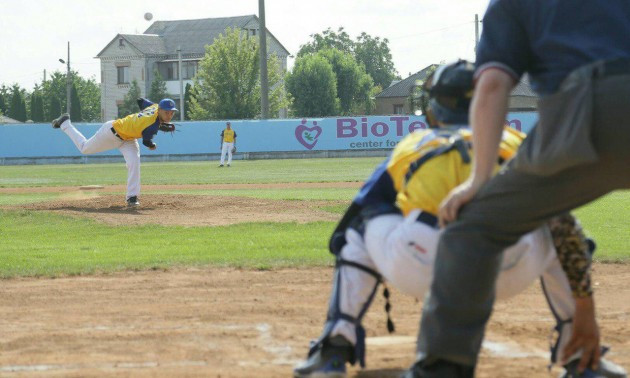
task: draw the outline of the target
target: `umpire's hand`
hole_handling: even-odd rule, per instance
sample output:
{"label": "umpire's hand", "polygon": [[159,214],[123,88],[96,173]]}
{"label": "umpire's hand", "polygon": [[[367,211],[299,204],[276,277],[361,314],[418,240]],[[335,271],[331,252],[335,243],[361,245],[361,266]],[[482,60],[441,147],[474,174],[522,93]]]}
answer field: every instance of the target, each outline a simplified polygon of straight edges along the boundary
{"label": "umpire's hand", "polygon": [[470,179],[469,179],[453,189],[442,202],[439,209],[438,214],[440,227],[444,227],[448,224],[456,220],[459,211],[461,207],[472,200],[472,199],[478,192],[485,182],[476,182]]}

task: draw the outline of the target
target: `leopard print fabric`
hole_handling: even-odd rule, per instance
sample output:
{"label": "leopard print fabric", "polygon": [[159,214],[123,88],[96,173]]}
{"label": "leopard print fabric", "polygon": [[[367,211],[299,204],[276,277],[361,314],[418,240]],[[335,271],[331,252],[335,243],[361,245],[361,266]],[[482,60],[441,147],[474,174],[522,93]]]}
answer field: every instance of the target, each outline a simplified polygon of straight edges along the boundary
{"label": "leopard print fabric", "polygon": [[552,218],[549,222],[549,226],[559,261],[568,278],[572,292],[575,297],[588,297],[592,295],[591,278],[590,269],[592,260],[587,241],[581,226],[574,216],[568,213],[563,215]]}

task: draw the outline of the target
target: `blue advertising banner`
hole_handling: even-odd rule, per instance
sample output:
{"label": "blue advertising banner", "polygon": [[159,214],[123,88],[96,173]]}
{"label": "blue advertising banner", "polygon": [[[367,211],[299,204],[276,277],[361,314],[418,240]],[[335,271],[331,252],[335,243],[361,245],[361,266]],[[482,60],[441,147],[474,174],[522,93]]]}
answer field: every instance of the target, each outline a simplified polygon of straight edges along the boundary
{"label": "blue advertising banner", "polygon": [[[263,152],[392,149],[405,135],[415,130],[428,128],[424,116],[399,116],[338,117],[324,118],[230,121],[237,135],[236,142],[239,152]],[[81,155],[68,136],[61,130],[51,128],[50,124],[0,125],[0,157],[6,158],[17,157],[64,157]],[[220,135],[225,126],[225,121],[190,121],[178,124],[178,131],[172,135],[160,133],[153,140],[159,147],[153,152],[141,145],[141,155],[186,154],[220,153]],[[537,112],[509,113],[506,121],[508,125],[524,132],[529,132],[537,120]],[[89,139],[102,125],[78,123],[75,127]],[[116,149],[99,153],[99,155],[120,155]]]}

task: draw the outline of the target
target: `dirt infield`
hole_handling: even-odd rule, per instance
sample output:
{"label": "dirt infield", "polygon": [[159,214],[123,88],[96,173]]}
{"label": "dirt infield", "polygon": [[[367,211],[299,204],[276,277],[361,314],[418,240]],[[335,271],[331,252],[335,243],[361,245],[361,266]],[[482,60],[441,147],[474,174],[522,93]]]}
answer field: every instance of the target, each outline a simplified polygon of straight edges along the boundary
{"label": "dirt infield", "polygon": [[[125,376],[289,377],[294,364],[304,357],[309,340],[317,336],[324,320],[332,268],[256,271],[225,269],[195,269],[141,272],[126,272],[103,276],[50,279],[14,279],[2,281],[0,289],[0,376],[65,376],[78,377],[112,375]],[[559,370],[547,371],[547,341],[552,320],[540,289],[536,285],[510,301],[498,303],[489,328],[479,367],[479,377],[553,377]],[[368,332],[367,370],[352,368],[350,376],[367,377],[397,377],[412,361],[421,304],[394,291],[392,296],[393,316],[398,331],[389,337],[386,330],[382,296],[378,295],[364,323]],[[613,347],[609,357],[630,368],[630,265],[597,265],[594,273],[597,289],[598,314],[605,342]]]}

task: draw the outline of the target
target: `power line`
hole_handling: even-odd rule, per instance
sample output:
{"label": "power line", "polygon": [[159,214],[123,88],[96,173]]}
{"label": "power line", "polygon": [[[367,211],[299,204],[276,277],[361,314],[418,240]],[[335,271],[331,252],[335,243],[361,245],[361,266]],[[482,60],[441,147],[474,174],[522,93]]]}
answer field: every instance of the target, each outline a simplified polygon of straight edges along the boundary
{"label": "power line", "polygon": [[471,21],[463,23],[449,26],[447,26],[442,28],[436,29],[431,30],[419,33],[400,36],[388,38],[389,40],[405,38],[424,35],[433,33],[450,29],[463,26],[466,25],[473,24],[474,22],[475,21]]}

